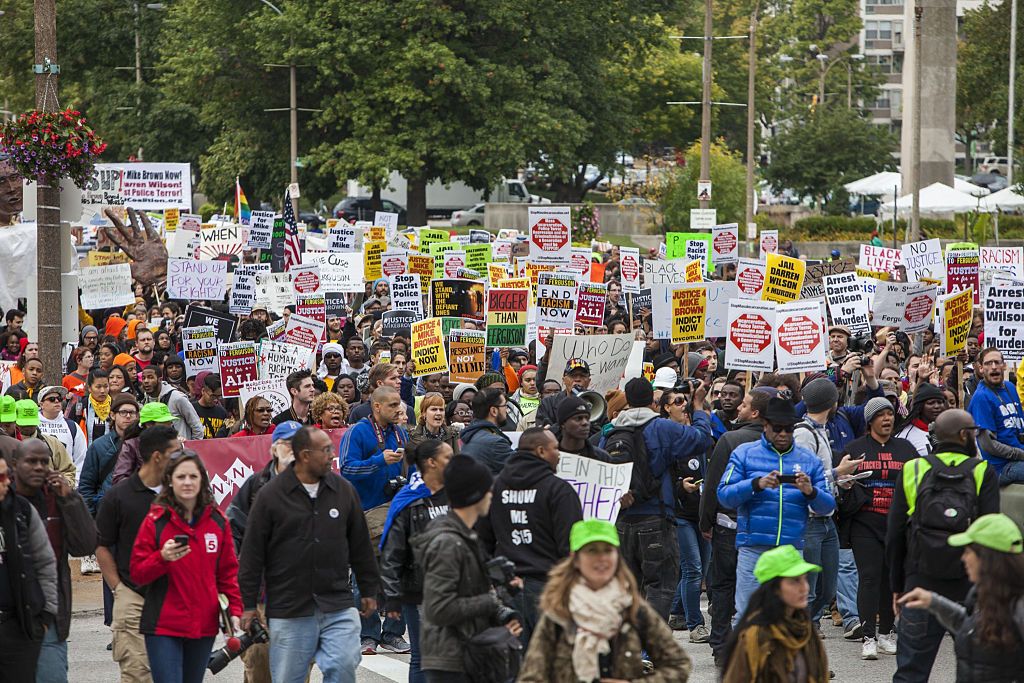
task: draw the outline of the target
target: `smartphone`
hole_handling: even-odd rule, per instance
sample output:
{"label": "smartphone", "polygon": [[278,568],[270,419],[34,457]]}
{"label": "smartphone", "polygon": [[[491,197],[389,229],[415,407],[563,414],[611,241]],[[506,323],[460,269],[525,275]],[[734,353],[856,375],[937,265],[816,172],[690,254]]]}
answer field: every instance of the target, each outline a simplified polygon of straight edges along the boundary
{"label": "smartphone", "polygon": [[797,475],[795,474],[780,474],[777,479],[780,484],[785,483],[792,484],[796,485]]}
{"label": "smartphone", "polygon": [[174,538],[175,543],[180,547],[187,546],[189,539],[187,535],[182,534],[178,535],[175,535]]}

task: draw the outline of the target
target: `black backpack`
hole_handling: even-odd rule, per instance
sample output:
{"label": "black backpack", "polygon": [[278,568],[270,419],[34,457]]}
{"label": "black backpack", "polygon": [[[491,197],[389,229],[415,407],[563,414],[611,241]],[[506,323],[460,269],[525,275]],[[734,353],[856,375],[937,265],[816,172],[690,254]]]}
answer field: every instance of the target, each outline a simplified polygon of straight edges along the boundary
{"label": "black backpack", "polygon": [[958,580],[965,576],[960,558],[961,552],[959,548],[949,546],[947,540],[952,534],[964,532],[978,516],[978,496],[973,470],[980,462],[974,458],[969,458],[955,466],[948,466],[932,453],[923,457],[931,466],[919,483],[914,511],[910,518],[908,528],[908,555],[915,560],[918,572],[937,579]]}
{"label": "black backpack", "polygon": [[643,432],[651,420],[643,424],[633,427],[621,426],[613,428],[606,438],[604,449],[609,453],[611,463],[616,464],[632,463],[633,465],[629,489],[633,494],[636,503],[641,503],[656,497],[661,501],[661,480],[652,474]]}

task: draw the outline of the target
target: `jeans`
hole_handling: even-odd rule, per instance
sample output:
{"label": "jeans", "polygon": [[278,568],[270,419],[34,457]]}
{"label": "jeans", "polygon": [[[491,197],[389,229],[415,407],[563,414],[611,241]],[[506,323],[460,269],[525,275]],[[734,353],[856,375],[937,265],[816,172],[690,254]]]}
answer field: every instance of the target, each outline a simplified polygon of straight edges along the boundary
{"label": "jeans", "polygon": [[520,622],[523,628],[520,636],[520,640],[525,651],[539,620],[538,610],[539,600],[545,586],[545,580],[532,577],[523,577],[523,588],[513,599],[512,607],[521,615]]}
{"label": "jeans", "polygon": [[700,608],[701,585],[710,552],[710,544],[702,535],[696,523],[677,517],[676,522],[677,537],[680,553],[680,580],[671,607],[671,614],[685,613],[687,630],[691,630],[706,623]]}
{"label": "jeans", "polygon": [[844,628],[847,629],[860,622],[857,606],[858,575],[852,548],[841,549],[839,551],[839,566],[837,588],[837,608],[843,621]]}
{"label": "jeans", "polygon": [[1011,461],[1005,465],[999,477],[999,486],[1005,486],[1014,483],[1024,483],[1024,461]]}
{"label": "jeans", "polygon": [[304,683],[311,661],[315,661],[323,676],[324,683],[355,683],[356,671],[361,660],[359,627],[359,613],[355,608],[351,608],[325,613],[316,608],[312,616],[292,618],[270,618],[270,666],[274,683]]}
{"label": "jeans", "polygon": [[41,644],[41,640],[29,640],[22,632],[19,620],[14,617],[0,624],[0,683],[24,683],[35,679]]}
{"label": "jeans", "polygon": [[640,584],[640,592],[662,618],[667,621],[673,597],[679,583],[679,550],[674,521],[656,516],[626,516],[620,515],[616,524],[620,540],[620,554],[634,574]]}
{"label": "jeans", "polygon": [[214,641],[214,636],[194,639],[166,636],[144,635],[147,655],[149,659],[153,683],[202,683]]}
{"label": "jeans", "polygon": [[893,677],[893,683],[927,683],[936,656],[942,641],[945,630],[927,610],[902,608],[897,626],[898,644],[896,657],[897,663],[897,670]]}
{"label": "jeans", "polygon": [[732,625],[734,629],[745,612],[751,596],[758,588],[759,584],[754,576],[754,568],[761,554],[771,549],[774,546],[745,546],[738,548],[737,554],[736,584],[735,593],[735,613],[732,620]]}
{"label": "jeans", "polygon": [[[361,629],[360,634],[361,639],[369,638],[380,644],[384,635],[403,637],[406,631],[406,624],[404,619],[393,619],[389,617],[384,617],[382,630],[381,617],[379,613],[373,613],[366,617],[360,616]],[[354,575],[351,581],[355,606],[360,606],[361,596]],[[378,596],[378,605],[384,606],[383,596]]]}
{"label": "jeans", "polygon": [[894,614],[892,604],[892,593],[889,583],[889,566],[885,559],[884,542],[874,534],[852,535],[851,540],[858,569],[859,582],[857,595],[858,613],[863,625],[863,637],[873,639],[876,635],[876,617],[878,632],[887,635],[894,629]]}
{"label": "jeans", "polygon": [[713,528],[711,557],[708,575],[708,589],[710,604],[711,630],[709,643],[717,660],[731,633],[731,621],[734,613],[735,599],[737,551],[735,543],[736,531],[717,525]]}
{"label": "jeans", "polygon": [[420,616],[419,605],[403,603],[402,608],[403,621],[407,624],[411,649],[410,654],[409,677],[409,683],[426,683],[426,678],[420,667],[421,662],[420,641]]}
{"label": "jeans", "polygon": [[48,629],[43,639],[41,649],[39,653],[35,683],[67,683],[68,665],[68,653],[67,642],[59,638],[58,630],[56,624],[51,624]]}
{"label": "jeans", "polygon": [[809,611],[813,622],[818,623],[824,610],[831,602],[836,593],[839,563],[839,539],[835,523],[831,517],[809,517],[806,528],[803,555],[805,561],[822,566],[822,572],[812,572],[808,574],[809,592]]}

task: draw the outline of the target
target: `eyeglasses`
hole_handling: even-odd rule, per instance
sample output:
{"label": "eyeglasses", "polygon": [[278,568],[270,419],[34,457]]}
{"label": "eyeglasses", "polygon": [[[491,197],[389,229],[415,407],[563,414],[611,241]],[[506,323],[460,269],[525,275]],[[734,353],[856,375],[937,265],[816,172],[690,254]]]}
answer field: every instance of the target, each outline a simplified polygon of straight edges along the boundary
{"label": "eyeglasses", "polygon": [[777,432],[786,433],[794,433],[796,426],[794,425],[778,425],[769,423],[769,425],[773,431]]}
{"label": "eyeglasses", "polygon": [[130,410],[118,410],[115,414],[122,417],[129,418],[133,418],[138,416],[138,411]]}

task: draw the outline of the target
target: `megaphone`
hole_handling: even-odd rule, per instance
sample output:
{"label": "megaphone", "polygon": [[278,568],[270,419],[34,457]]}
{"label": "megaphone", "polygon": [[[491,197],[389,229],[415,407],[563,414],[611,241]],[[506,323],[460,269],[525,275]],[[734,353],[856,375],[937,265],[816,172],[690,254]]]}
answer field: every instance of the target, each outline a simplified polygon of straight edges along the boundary
{"label": "megaphone", "polygon": [[599,421],[605,413],[607,408],[607,404],[603,396],[599,392],[587,390],[579,394],[579,398],[588,405],[590,413],[590,419],[591,423]]}

